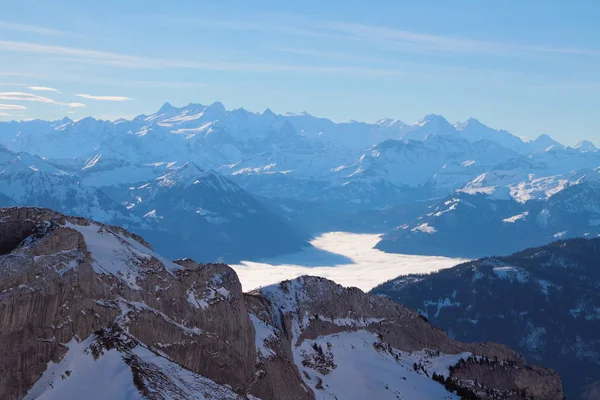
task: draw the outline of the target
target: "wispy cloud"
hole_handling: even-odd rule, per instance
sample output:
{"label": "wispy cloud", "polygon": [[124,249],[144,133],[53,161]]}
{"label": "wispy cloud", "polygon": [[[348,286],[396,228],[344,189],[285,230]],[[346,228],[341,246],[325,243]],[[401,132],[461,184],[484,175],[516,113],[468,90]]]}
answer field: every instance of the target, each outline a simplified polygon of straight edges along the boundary
{"label": "wispy cloud", "polygon": [[9,30],[23,32],[34,33],[42,35],[53,36],[66,36],[71,35],[67,32],[35,26],[0,21],[0,29],[5,30]]}
{"label": "wispy cloud", "polygon": [[55,88],[42,86],[28,86],[28,90],[29,89],[33,91],[44,91],[55,92],[59,92],[59,90]]}
{"label": "wispy cloud", "polygon": [[136,88],[160,88],[177,89],[200,88],[208,86],[204,83],[200,82],[164,81],[158,80],[139,80],[113,79],[105,78],[94,77],[90,78],[86,78],[86,82],[91,83],[108,86],[112,86]]}
{"label": "wispy cloud", "polygon": [[56,104],[59,103],[50,98],[36,95],[35,94],[20,92],[0,92],[0,100],[28,101],[34,102],[47,103],[52,103]]}
{"label": "wispy cloud", "polygon": [[86,94],[76,94],[75,96],[82,98],[93,100],[104,101],[112,101],[119,102],[131,100],[130,98],[122,96],[101,96]]}
{"label": "wispy cloud", "polygon": [[12,117],[10,118],[14,119],[18,117],[27,117],[27,115],[25,114],[14,114],[2,112],[0,112],[0,117]]}
{"label": "wispy cloud", "polygon": [[0,104],[0,110],[25,110],[27,107],[21,105],[7,104]]}
{"label": "wispy cloud", "polygon": [[233,62],[213,60],[209,61],[187,60],[163,58],[154,58],[139,56],[134,56],[102,51],[75,48],[22,42],[0,41],[0,51],[9,51],[72,57],[68,61],[141,69],[164,68],[198,69],[204,70],[223,71],[266,72],[282,72],[317,73],[365,75],[398,75],[400,71],[374,67],[352,66],[346,65],[324,66],[290,64]]}
{"label": "wispy cloud", "polygon": [[563,82],[561,83],[541,85],[540,87],[545,88],[557,89],[578,90],[600,90],[600,82],[596,81],[588,81],[586,82]]}
{"label": "wispy cloud", "polygon": [[30,78],[34,78],[39,77],[37,76],[39,75],[30,73],[18,71],[0,71],[0,76],[5,77],[15,77]]}
{"label": "wispy cloud", "polygon": [[453,53],[496,54],[500,55],[518,53],[525,55],[545,53],[552,53],[568,55],[600,56],[600,49],[590,49],[520,43],[488,41],[450,35],[438,35],[380,26],[338,21],[314,20],[286,14],[267,14],[251,16],[252,21],[231,19],[215,20],[209,20],[202,18],[175,19],[168,22],[172,24],[186,24],[197,29],[216,29],[273,33],[282,35],[306,37],[314,37],[339,41],[359,42],[383,49],[415,53],[431,52],[436,53]]}
{"label": "wispy cloud", "polygon": [[[40,96],[35,94],[22,92],[0,92],[0,100],[4,100],[21,101],[42,103],[58,105],[63,106],[70,108],[82,108],[87,106],[83,103],[75,102],[67,103],[55,100],[48,97]],[[27,108],[20,105],[0,104],[0,109],[11,110],[22,110]]]}
{"label": "wispy cloud", "polygon": [[594,49],[568,48],[515,43],[508,43],[478,40],[460,37],[441,35],[435,35],[384,27],[342,22],[326,22],[319,27],[323,29],[347,35],[348,38],[372,43],[384,48],[408,51],[424,51],[446,53],[471,53],[482,54],[497,53],[502,54],[518,52],[529,53],[533,52],[542,53],[556,53],[570,55],[591,55],[596,56],[600,55],[600,50]]}

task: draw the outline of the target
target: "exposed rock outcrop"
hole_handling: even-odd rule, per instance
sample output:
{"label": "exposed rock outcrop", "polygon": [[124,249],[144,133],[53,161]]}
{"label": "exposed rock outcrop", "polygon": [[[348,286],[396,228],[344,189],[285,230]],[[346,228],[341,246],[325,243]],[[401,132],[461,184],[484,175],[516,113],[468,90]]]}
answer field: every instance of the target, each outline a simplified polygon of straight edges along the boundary
{"label": "exposed rock outcrop", "polygon": [[[484,399],[562,399],[561,379],[550,370],[526,365],[518,353],[497,344],[467,344],[456,342],[408,308],[353,288],[347,289],[323,278],[303,277],[244,295],[235,271],[222,264],[198,264],[188,259],[171,262],[156,254],[143,239],[119,228],[36,208],[12,208],[0,210],[0,376],[0,399],[34,398],[43,393],[50,398],[73,396],[90,375],[102,392],[102,371],[113,370],[124,378],[111,383],[111,390],[129,390],[145,398],[253,398],[272,399],[359,398],[364,389],[382,398],[433,398],[443,393],[453,399],[447,388],[432,379],[433,374],[441,374],[462,390],[469,390]],[[359,373],[361,382],[353,383],[351,373]],[[478,364],[459,361],[471,357]],[[349,382],[341,386],[339,378]],[[468,386],[476,379],[478,386]]]}

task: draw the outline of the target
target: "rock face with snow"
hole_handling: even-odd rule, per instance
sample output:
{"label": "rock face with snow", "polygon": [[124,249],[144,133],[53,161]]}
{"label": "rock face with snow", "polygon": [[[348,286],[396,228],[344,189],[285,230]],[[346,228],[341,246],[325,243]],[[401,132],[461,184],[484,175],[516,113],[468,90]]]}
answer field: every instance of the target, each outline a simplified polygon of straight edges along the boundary
{"label": "rock face with snow", "polygon": [[545,199],[527,201],[522,203],[511,198],[502,199],[489,194],[484,187],[479,190],[460,190],[431,207],[428,211],[413,221],[402,225],[385,235],[376,247],[384,251],[402,253],[452,256],[457,257],[472,258],[490,255],[506,255],[525,248],[544,245],[555,240],[579,237],[600,237],[600,183],[589,176],[585,176],[573,184],[558,180],[545,183],[553,187],[557,185],[562,186],[560,191]]}
{"label": "rock face with snow", "polygon": [[[265,257],[298,250],[308,245],[305,239],[267,206],[229,180],[214,171],[202,171],[190,162],[182,165],[162,163],[151,165],[138,165],[97,157],[88,161],[81,171],[63,170],[36,156],[26,153],[14,153],[0,146],[0,206],[31,206],[46,207],[72,215],[76,215],[112,224],[118,224],[143,235],[163,253],[173,258],[190,257],[208,261],[224,260],[232,262],[245,258]],[[121,182],[123,171],[131,172],[129,179],[142,179],[134,184]],[[96,187],[89,183],[103,184],[113,182],[107,186]]]}
{"label": "rock face with snow", "polygon": [[505,344],[523,353],[528,361],[538,363],[555,369],[562,376],[568,398],[594,399],[581,393],[595,391],[600,383],[600,343],[597,333],[600,329],[600,296],[597,291],[600,284],[600,239],[573,239],[531,249],[506,257],[485,258],[427,275],[412,275],[400,277],[376,287],[372,293],[388,297],[397,302],[416,309],[433,323],[449,332],[452,337],[461,341],[477,341],[488,340]]}
{"label": "rock face with snow", "polygon": [[[123,351],[121,368],[131,367],[120,390],[125,390],[133,383],[149,392],[155,389],[173,391],[184,390],[187,385],[198,385],[198,399],[205,388],[209,394],[214,381],[226,382],[235,390],[242,392],[253,375],[254,353],[251,322],[244,310],[241,286],[234,272],[224,265],[200,265],[187,261],[172,263],[152,251],[142,239],[121,229],[66,216],[42,209],[13,208],[2,211],[2,236],[1,303],[0,307],[2,370],[0,398],[22,398],[41,377],[36,388],[41,393],[48,391],[51,398],[71,398],[71,390],[78,390],[77,378],[85,379],[85,374],[110,373],[101,369],[117,361],[104,360],[112,350]],[[177,374],[190,375],[185,369],[194,371],[211,379],[182,378],[170,375],[170,369],[177,369]],[[157,376],[155,380],[143,376],[146,362]],[[94,356],[103,362],[89,367],[83,358]],[[96,382],[98,391],[108,382]],[[86,339],[89,348],[79,346]],[[60,382],[68,377],[76,382]],[[41,376],[46,370],[54,376]],[[79,365],[85,370],[74,370]]]}
{"label": "rock face with snow", "polygon": [[189,259],[170,262],[152,250],[143,239],[120,228],[71,217],[45,209],[13,208],[0,210],[0,398],[57,399],[69,398],[234,399],[250,398],[279,399],[364,398],[364,394],[376,394],[378,398],[437,399],[469,394],[491,399],[562,399],[561,379],[550,370],[525,364],[521,355],[503,346],[492,344],[467,344],[456,342],[414,312],[387,299],[365,294],[357,289],[346,289],[322,278],[302,277],[244,295],[234,270],[222,264],[198,264]]}
{"label": "rock face with snow", "polygon": [[267,206],[243,190],[237,185],[214,171],[202,171],[194,163],[187,163],[180,167],[174,167],[158,178],[145,182],[139,182],[133,186],[121,185],[104,188],[107,194],[116,201],[127,206],[129,211],[154,228],[142,232],[158,251],[170,257],[185,256],[205,260],[224,260],[228,262],[235,262],[244,259],[254,259],[298,251],[310,244],[281,218],[269,210]]}
{"label": "rock face with snow", "polygon": [[49,207],[59,211],[104,221],[108,223],[130,226],[142,226],[142,221],[128,212],[125,207],[113,201],[103,192],[94,187],[86,186],[75,176],[55,167],[39,157],[26,153],[14,153],[3,147],[0,147],[0,195],[1,193],[0,206],[23,205]]}

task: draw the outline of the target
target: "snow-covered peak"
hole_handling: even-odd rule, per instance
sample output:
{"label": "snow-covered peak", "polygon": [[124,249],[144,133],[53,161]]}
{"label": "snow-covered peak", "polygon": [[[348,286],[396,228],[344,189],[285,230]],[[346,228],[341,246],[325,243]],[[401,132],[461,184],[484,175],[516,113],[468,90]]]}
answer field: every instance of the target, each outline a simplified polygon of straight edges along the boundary
{"label": "snow-covered peak", "polygon": [[401,121],[396,119],[384,118],[375,122],[375,125],[379,125],[378,126],[387,128],[399,126],[405,126],[405,124]]}
{"label": "snow-covered peak", "polygon": [[427,124],[435,124],[439,126],[443,126],[450,125],[450,124],[443,116],[436,114],[427,114],[416,123],[416,125],[420,126],[424,126]]}
{"label": "snow-covered peak", "polygon": [[581,140],[583,141],[578,142],[573,148],[583,152],[587,152],[596,151],[597,149],[595,145],[590,141],[586,140]]}
{"label": "snow-covered peak", "polygon": [[182,185],[187,186],[192,184],[202,175],[204,171],[197,166],[194,162],[187,162],[179,167],[174,168],[170,171],[163,175],[157,178],[158,186],[165,187],[172,187],[178,185]]}
{"label": "snow-covered peak", "polygon": [[469,117],[466,121],[462,122],[458,122],[454,125],[457,131],[461,131],[465,129],[468,126],[485,126],[480,121],[473,117]]}
{"label": "snow-covered peak", "polygon": [[556,141],[547,134],[541,134],[538,138],[533,141],[527,143],[528,147],[534,152],[538,152],[553,149],[555,150],[564,149],[564,145]]}
{"label": "snow-covered peak", "polygon": [[413,126],[407,129],[407,133],[403,137],[410,140],[417,140],[421,141],[426,139],[428,136],[435,135],[441,136],[446,135],[452,135],[457,133],[455,127],[450,124],[443,116],[434,114],[428,114],[420,120]]}
{"label": "snow-covered peak", "polygon": [[481,135],[489,134],[491,133],[506,132],[499,129],[494,129],[484,124],[477,119],[473,117],[469,117],[466,121],[462,122],[458,122],[454,125],[455,129],[465,136],[469,136],[464,134],[474,133],[478,133]]}
{"label": "snow-covered peak", "polygon": [[499,129],[494,129],[482,123],[478,120],[472,117],[470,117],[467,121],[456,123],[455,127],[462,138],[471,142],[474,142],[482,140],[489,140],[514,151],[520,152],[520,153],[525,151],[525,146],[522,140],[518,137],[505,130]]}

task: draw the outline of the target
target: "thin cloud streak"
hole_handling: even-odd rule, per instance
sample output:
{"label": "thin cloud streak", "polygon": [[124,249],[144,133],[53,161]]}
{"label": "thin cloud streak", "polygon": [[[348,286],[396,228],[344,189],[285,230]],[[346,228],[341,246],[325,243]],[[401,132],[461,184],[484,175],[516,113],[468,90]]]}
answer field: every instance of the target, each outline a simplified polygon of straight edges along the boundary
{"label": "thin cloud streak", "polygon": [[56,101],[47,97],[39,96],[34,94],[21,92],[0,92],[0,100],[9,100],[24,101],[28,101],[44,103],[48,103],[59,104]]}
{"label": "thin cloud streak", "polygon": [[5,30],[9,30],[21,32],[35,33],[37,34],[49,36],[68,36],[72,34],[62,31],[35,26],[22,24],[18,24],[9,22],[0,21],[0,29]]}
{"label": "thin cloud streak", "polygon": [[[93,100],[104,101],[114,101],[119,102],[131,100],[132,99],[127,97],[121,96],[99,96],[87,94],[76,94],[75,96],[82,98]],[[75,104],[81,104],[79,103],[72,103]]]}
{"label": "thin cloud streak", "polygon": [[371,67],[353,66],[319,66],[286,64],[266,63],[221,62],[217,61],[205,62],[193,60],[167,59],[125,55],[110,52],[22,42],[6,41],[0,41],[0,51],[9,51],[51,55],[72,57],[71,61],[140,69],[173,68],[211,70],[215,71],[276,72],[321,73],[337,74],[348,73],[356,75],[385,76],[401,75],[401,71]]}
{"label": "thin cloud streak", "polygon": [[4,71],[0,71],[0,76],[16,77],[25,78],[35,78],[39,77],[39,75],[30,73],[22,72]]}
{"label": "thin cloud streak", "polygon": [[331,22],[321,26],[322,29],[326,29],[346,34],[355,39],[378,44],[384,47],[391,47],[396,46],[399,50],[414,51],[427,51],[443,53],[451,53],[502,54],[520,52],[555,53],[569,55],[581,55],[596,56],[600,55],[600,50],[556,47],[551,47],[523,44],[482,41],[466,38],[426,34],[390,28],[359,24],[340,22]]}
{"label": "thin cloud streak", "polygon": [[59,90],[55,88],[42,86],[28,86],[28,90],[29,89],[33,91],[46,91],[55,92],[59,92]]}
{"label": "thin cloud streak", "polygon": [[207,20],[202,18],[178,19],[171,21],[182,23],[188,22],[189,26],[195,27],[241,31],[265,32],[304,37],[315,37],[346,41],[367,43],[386,50],[392,50],[416,53],[430,52],[439,53],[451,53],[496,54],[501,55],[519,53],[523,55],[531,55],[531,53],[551,53],[567,55],[600,56],[600,49],[572,48],[545,46],[517,43],[507,43],[478,40],[469,38],[430,34],[385,27],[338,21],[312,20],[284,14],[254,16],[255,21],[235,20]]}
{"label": "thin cloud streak", "polygon": [[[29,93],[21,92],[0,92],[0,100],[25,101],[58,105],[63,106],[70,108],[81,108],[85,107],[85,104],[76,102],[68,103],[60,102],[50,98]],[[9,106],[20,107],[15,105],[6,105]],[[0,109],[2,109],[1,106],[0,104]],[[23,106],[19,106],[21,107],[26,108]]]}
{"label": "thin cloud streak", "polygon": [[26,107],[21,105],[7,104],[0,104],[0,110],[24,110],[28,108]]}

